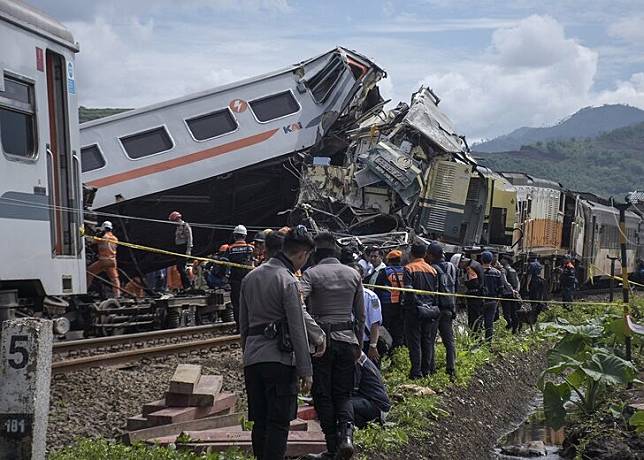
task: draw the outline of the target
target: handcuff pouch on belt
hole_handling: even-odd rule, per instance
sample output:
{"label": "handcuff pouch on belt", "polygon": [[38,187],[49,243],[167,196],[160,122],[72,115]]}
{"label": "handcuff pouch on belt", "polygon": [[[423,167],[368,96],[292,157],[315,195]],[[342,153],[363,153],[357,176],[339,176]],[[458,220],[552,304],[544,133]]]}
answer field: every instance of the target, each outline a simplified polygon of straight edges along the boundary
{"label": "handcuff pouch on belt", "polygon": [[287,320],[278,320],[270,323],[264,328],[263,335],[269,339],[277,339],[278,347],[282,352],[292,352],[294,351],[289,330]]}

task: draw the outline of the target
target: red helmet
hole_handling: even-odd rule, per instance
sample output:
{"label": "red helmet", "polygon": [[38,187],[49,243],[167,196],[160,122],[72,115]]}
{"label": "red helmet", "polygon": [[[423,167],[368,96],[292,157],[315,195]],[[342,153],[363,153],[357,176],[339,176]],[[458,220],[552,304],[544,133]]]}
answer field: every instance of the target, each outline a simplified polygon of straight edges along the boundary
{"label": "red helmet", "polygon": [[168,219],[171,221],[176,221],[182,218],[182,214],[177,211],[174,211],[170,213]]}

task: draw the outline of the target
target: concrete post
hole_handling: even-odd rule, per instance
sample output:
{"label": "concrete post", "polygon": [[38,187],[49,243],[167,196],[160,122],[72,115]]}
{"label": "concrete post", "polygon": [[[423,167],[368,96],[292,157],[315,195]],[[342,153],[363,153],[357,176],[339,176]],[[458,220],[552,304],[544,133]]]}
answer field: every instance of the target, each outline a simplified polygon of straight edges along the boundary
{"label": "concrete post", "polygon": [[4,321],[2,327],[0,355],[0,460],[36,460],[45,459],[46,435],[49,406],[52,345],[52,321],[30,318]]}

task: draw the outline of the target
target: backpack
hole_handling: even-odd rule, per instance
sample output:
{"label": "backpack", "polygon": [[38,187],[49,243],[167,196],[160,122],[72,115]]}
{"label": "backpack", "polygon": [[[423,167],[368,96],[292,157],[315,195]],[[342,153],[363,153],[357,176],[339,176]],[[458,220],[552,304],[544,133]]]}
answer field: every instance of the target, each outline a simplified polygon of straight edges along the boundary
{"label": "backpack", "polygon": [[[434,264],[433,266],[437,273],[437,291],[440,293],[453,293],[454,279],[449,277],[447,273],[443,270],[439,264]],[[455,307],[455,297],[446,295],[437,295],[437,303],[440,310],[445,310],[454,311]],[[449,288],[451,282],[451,291]],[[449,272],[449,265],[448,270]]]}

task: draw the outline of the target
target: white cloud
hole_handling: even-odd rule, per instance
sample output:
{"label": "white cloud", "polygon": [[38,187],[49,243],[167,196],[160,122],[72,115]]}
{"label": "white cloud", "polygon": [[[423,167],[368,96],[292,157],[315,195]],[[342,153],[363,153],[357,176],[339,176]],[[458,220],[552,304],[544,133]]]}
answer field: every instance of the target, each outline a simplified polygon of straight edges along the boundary
{"label": "white cloud", "polygon": [[621,20],[615,22],[608,27],[608,32],[611,36],[620,38],[641,46],[644,42],[644,16],[633,16],[620,19]]}
{"label": "white cloud", "polygon": [[584,106],[615,102],[628,103],[644,107],[644,75],[638,74],[628,81],[618,83],[617,88],[599,93],[592,92],[598,65],[598,53],[565,35],[563,27],[553,18],[546,16],[531,16],[522,20],[515,26],[499,29],[493,33],[490,47],[484,54],[474,59],[459,63],[447,72],[438,69],[430,73],[422,80],[435,89],[443,101],[442,106],[454,121],[458,130],[472,137],[492,137],[524,125],[537,126],[549,124],[570,114]]}

